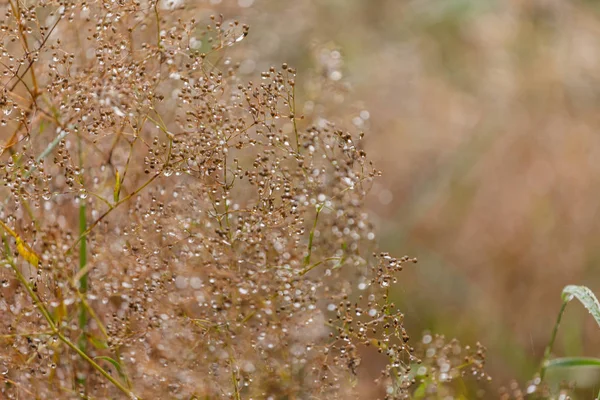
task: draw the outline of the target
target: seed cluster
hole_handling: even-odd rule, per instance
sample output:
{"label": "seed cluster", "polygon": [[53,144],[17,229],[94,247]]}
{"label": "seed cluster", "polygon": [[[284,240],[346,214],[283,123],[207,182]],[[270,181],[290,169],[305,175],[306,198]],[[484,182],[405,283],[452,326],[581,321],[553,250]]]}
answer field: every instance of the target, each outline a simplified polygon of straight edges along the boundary
{"label": "seed cluster", "polygon": [[[297,95],[296,70],[287,64],[265,70],[253,82],[242,78],[236,45],[249,34],[248,26],[219,17],[199,15],[193,7],[158,1],[40,1],[32,3],[8,0],[0,24],[1,106],[3,150],[0,166],[2,179],[0,220],[4,224],[0,297],[2,398],[25,398],[194,398],[272,399],[287,398],[353,398],[361,386],[361,355],[374,349],[383,371],[372,385],[380,398],[408,398],[417,389],[436,394],[444,384],[471,375],[482,377],[483,349],[469,350],[435,337],[424,351],[413,348],[391,290],[402,267],[417,260],[375,253],[373,228],[362,201],[378,171],[368,162],[356,124],[337,125],[322,115],[303,116]],[[441,393],[453,393],[451,385]]]}

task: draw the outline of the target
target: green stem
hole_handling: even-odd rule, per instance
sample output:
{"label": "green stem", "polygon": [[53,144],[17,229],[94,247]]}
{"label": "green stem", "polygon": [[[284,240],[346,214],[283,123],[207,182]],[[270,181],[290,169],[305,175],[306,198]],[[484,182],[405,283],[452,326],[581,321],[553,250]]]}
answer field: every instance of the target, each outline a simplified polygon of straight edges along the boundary
{"label": "green stem", "polygon": [[[87,263],[87,239],[84,233],[87,229],[86,214],[86,206],[84,201],[82,199],[79,209],[79,233],[83,236],[80,242],[79,255],[79,270],[84,269]],[[79,321],[79,327],[84,331],[87,324],[87,314],[85,306],[82,304],[80,308]],[[84,296],[88,289],[88,274],[86,273],[79,279],[79,290]]]}
{"label": "green stem", "polygon": [[563,301],[555,324],[553,330],[550,341],[548,345],[545,350],[540,370],[540,382],[543,381],[547,367],[547,363],[551,355],[552,350],[557,334],[558,329],[568,301]]}
{"label": "green stem", "polygon": [[8,248],[8,243],[5,239],[5,244],[7,259],[13,270],[18,280],[25,289],[31,298],[35,306],[40,312],[46,320],[51,329],[52,333],[57,336],[60,340],[73,350],[116,387],[130,398],[133,399],[138,399],[134,394],[115,379],[105,370],[92,359],[82,350],[61,333],[55,323],[46,307],[42,301],[9,256],[10,252]]}
{"label": "green stem", "polygon": [[162,50],[161,29],[160,22],[160,18],[158,10],[158,2],[157,0],[154,6],[154,12],[156,21],[157,29],[157,48],[160,50],[158,51]]}
{"label": "green stem", "polygon": [[[86,209],[85,199],[80,199],[79,212],[79,233],[82,238],[79,244],[79,271],[83,270],[86,266],[87,260],[87,236],[83,233],[87,230]],[[79,340],[79,347],[82,351],[86,351],[86,338],[85,333],[88,322],[88,318],[85,305],[80,302],[78,323],[82,333]],[[88,287],[88,274],[86,273],[80,277],[78,291],[85,297]],[[82,172],[83,170],[83,159],[81,137],[78,135],[79,159],[79,167]],[[82,183],[83,185],[83,175],[81,175]]]}
{"label": "green stem", "polygon": [[[79,306],[78,324],[81,332],[77,342],[78,346],[78,350],[85,354],[87,347],[87,338],[86,333],[88,322],[88,317],[85,305],[81,302]],[[87,223],[86,218],[86,206],[85,199],[79,198],[79,231],[80,235],[85,232]],[[83,270],[86,266],[87,258],[87,239],[84,235],[79,244],[79,271]],[[78,153],[80,174],[82,187],[84,183],[83,178],[83,162],[82,143],[81,136],[78,135]],[[78,290],[82,297],[85,297],[88,287],[88,276],[86,272],[80,277]],[[77,376],[77,382],[87,392],[86,378]]]}
{"label": "green stem", "polygon": [[232,383],[234,390],[234,396],[235,400],[241,400],[241,398],[237,381],[236,373],[235,372],[234,361],[235,360],[231,359],[231,375]]}
{"label": "green stem", "polygon": [[296,107],[295,86],[296,85],[292,86],[292,94],[291,103],[288,98],[288,104],[289,104],[292,117],[293,129],[295,134],[296,146],[296,150],[299,155],[300,153],[300,146],[298,130],[296,120]]}
{"label": "green stem", "polygon": [[329,257],[325,259],[324,259],[313,264],[309,266],[302,270],[299,274],[301,276],[306,274],[311,271],[311,270],[324,263],[324,262],[336,260],[340,261],[344,258],[340,257]]}
{"label": "green stem", "polygon": [[315,233],[319,216],[320,213],[324,206],[324,204],[321,204],[317,206],[316,210],[316,214],[313,226],[309,234],[309,238],[307,254],[304,260],[304,263],[305,267],[309,267],[312,253],[312,247]]}
{"label": "green stem", "polygon": [[67,338],[60,332],[55,332],[59,339],[74,351],[114,385],[120,390],[124,393],[128,395],[129,398],[137,398],[128,389],[115,379],[105,370],[76,345]]}

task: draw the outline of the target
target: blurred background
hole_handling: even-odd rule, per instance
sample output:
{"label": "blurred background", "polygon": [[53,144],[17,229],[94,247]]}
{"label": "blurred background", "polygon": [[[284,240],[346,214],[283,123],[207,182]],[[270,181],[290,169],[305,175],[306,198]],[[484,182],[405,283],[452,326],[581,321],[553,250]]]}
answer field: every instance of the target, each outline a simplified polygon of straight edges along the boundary
{"label": "blurred background", "polygon": [[[311,76],[320,75],[339,87],[326,114],[333,119],[344,119],[367,131],[368,155],[384,173],[371,192],[369,207],[378,226],[378,239],[382,248],[397,257],[406,254],[418,257],[420,262],[403,273],[394,295],[404,310],[413,335],[426,330],[458,338],[464,344],[479,341],[488,348],[488,370],[497,385],[507,385],[513,377],[523,383],[535,374],[559,310],[561,289],[568,284],[583,284],[600,293],[600,2],[589,0],[221,0],[188,0],[208,13],[217,12],[251,25],[250,35],[237,48],[243,55],[241,71],[253,78],[268,67],[285,61],[298,69],[299,96],[304,102],[304,113],[314,112],[311,97],[321,89]],[[600,341],[596,324],[579,304],[569,304],[555,347],[557,355],[598,355]]]}

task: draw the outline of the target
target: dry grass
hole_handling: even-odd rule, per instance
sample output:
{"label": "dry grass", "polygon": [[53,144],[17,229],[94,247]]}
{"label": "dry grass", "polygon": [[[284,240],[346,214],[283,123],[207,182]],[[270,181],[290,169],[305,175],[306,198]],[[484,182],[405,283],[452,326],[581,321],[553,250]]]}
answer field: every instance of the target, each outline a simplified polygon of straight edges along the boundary
{"label": "dry grass", "polygon": [[[317,43],[341,53],[343,76],[353,84],[354,92],[345,94],[346,111],[352,118],[365,109],[370,112],[366,149],[384,176],[375,182],[368,205],[378,217],[374,218],[382,247],[391,252],[403,251],[420,257],[419,267],[405,271],[402,279],[411,284],[398,285],[393,299],[404,306],[407,327],[415,331],[430,329],[468,341],[480,340],[488,349],[487,369],[499,386],[514,378],[524,382],[535,374],[561,301],[557,295],[566,284],[583,283],[598,292],[598,204],[599,171],[596,156],[600,150],[597,88],[600,81],[600,12],[594,1],[368,1],[321,2],[297,1],[294,9],[256,0],[254,10],[244,12],[264,24],[248,19],[256,36],[281,37],[279,53],[296,55],[300,63]],[[560,332],[555,347],[559,354],[597,354],[600,344],[597,328],[584,311],[574,307],[564,322],[571,327]],[[305,61],[303,70],[322,71],[322,63]],[[305,16],[299,21],[283,24],[294,15]],[[268,6],[269,12],[253,15]]]}
{"label": "dry grass", "polygon": [[[362,147],[362,133],[351,124],[335,124],[321,111],[304,118],[297,102],[295,69],[285,64],[248,79],[239,73],[245,60],[234,47],[248,35],[248,26],[199,13],[202,7],[180,7],[166,2],[27,2],[11,0],[3,6],[0,57],[2,68],[2,211],[3,240],[0,303],[2,325],[0,361],[3,398],[338,398],[350,398],[367,386],[374,395],[391,399],[465,392],[463,381],[487,377],[481,370],[485,352],[426,334],[423,349],[415,349],[403,324],[404,317],[389,295],[409,257],[395,258],[375,251],[373,227],[362,203],[378,172],[372,167]],[[313,78],[312,108],[323,111],[345,92],[334,74]],[[358,372],[363,352],[378,353],[379,372],[368,381]]]}
{"label": "dry grass", "polygon": [[[142,398],[385,398],[492,397],[500,385],[502,398],[523,398],[539,367],[560,302],[557,294],[565,284],[583,282],[595,289],[598,233],[597,212],[597,97],[600,13],[593,2],[374,1],[250,0],[76,2],[12,0],[0,4],[0,76],[1,210],[3,268],[0,272],[1,398],[124,398],[126,393]],[[596,327],[575,309],[566,314],[554,347],[557,354],[595,354],[599,345]],[[480,345],[469,347],[429,331],[487,345],[492,387],[482,371],[485,349]],[[377,241],[386,251],[419,255],[418,267],[410,257],[395,258],[379,251]],[[386,172],[381,180],[371,162]]]}

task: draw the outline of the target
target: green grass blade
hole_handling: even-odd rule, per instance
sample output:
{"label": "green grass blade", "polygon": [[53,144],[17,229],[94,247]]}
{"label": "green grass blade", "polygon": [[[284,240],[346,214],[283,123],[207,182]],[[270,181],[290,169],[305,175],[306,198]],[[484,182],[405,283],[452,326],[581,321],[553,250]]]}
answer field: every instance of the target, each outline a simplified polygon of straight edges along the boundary
{"label": "green grass blade", "polygon": [[97,349],[108,349],[109,347],[107,343],[103,340],[102,340],[90,335],[90,336],[87,337],[88,341]]}
{"label": "green grass blade", "polygon": [[554,368],[575,367],[588,367],[592,366],[596,367],[600,367],[600,358],[586,357],[565,357],[561,358],[557,358],[546,361],[546,369]]}
{"label": "green grass blade", "polygon": [[[79,266],[79,270],[84,269],[87,263],[87,238],[84,236],[80,243]],[[82,202],[79,208],[79,228],[80,234],[83,234],[87,228],[86,211],[86,205]],[[87,273],[81,277],[80,282],[80,293],[87,293],[88,286]]]}
{"label": "green grass blade", "polygon": [[552,361],[550,358],[554,343],[561,320],[567,304],[574,298],[577,298],[592,315],[600,327],[600,304],[592,291],[588,288],[584,286],[573,285],[569,285],[563,288],[561,297],[563,301],[548,346],[546,347],[543,360],[541,364],[540,373],[540,380],[543,380],[545,375],[546,369],[551,365]]}
{"label": "green grass blade", "polygon": [[[584,357],[565,357],[563,358],[558,358],[547,361],[545,365],[545,369],[560,368],[586,367],[600,367],[600,358]],[[600,400],[600,391],[595,399]]]}
{"label": "green grass blade", "polygon": [[600,326],[600,304],[598,300],[592,291],[588,288],[584,286],[569,285],[564,288],[562,294],[563,301],[567,302],[573,299],[573,298],[577,298],[594,318],[598,325]]}
{"label": "green grass blade", "polygon": [[98,356],[93,358],[95,359],[93,360],[104,360],[108,362],[113,365],[121,378],[127,382],[127,378],[122,369],[122,367],[120,363],[112,358],[107,356]]}
{"label": "green grass blade", "polygon": [[[68,132],[67,130],[61,130],[57,136],[54,139],[46,148],[36,159],[37,162],[39,162],[47,157],[58,144],[59,144],[61,140],[67,136]],[[28,178],[37,168],[35,165],[26,173],[25,177]]]}

